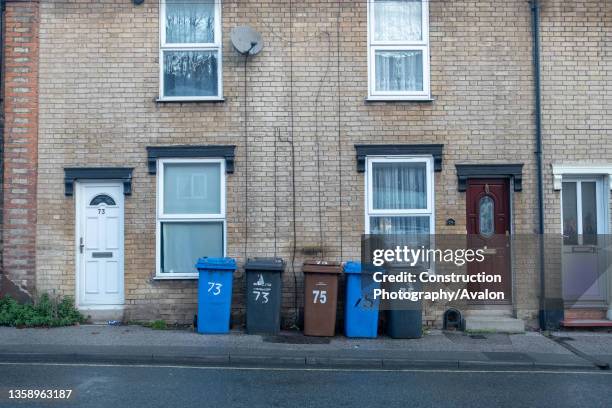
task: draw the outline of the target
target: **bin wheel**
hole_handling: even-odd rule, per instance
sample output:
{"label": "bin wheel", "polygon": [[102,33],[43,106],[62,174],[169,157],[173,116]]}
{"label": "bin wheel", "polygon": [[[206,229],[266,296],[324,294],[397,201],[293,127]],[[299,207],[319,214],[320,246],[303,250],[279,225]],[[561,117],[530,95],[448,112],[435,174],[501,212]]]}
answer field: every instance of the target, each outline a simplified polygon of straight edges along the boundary
{"label": "bin wheel", "polygon": [[198,322],[197,318],[197,314],[194,314],[193,323],[194,330],[197,330],[197,324]]}

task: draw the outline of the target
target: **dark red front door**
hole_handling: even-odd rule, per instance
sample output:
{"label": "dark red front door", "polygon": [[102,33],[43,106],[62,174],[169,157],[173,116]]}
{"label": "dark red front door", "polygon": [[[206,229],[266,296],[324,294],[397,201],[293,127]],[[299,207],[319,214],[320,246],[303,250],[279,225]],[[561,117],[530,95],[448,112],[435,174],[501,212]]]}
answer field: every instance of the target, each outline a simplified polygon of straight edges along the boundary
{"label": "dark red front door", "polygon": [[483,272],[488,275],[498,275],[502,278],[500,283],[477,283],[468,285],[469,291],[492,291],[504,293],[504,301],[488,301],[475,303],[511,303],[511,290],[512,286],[511,277],[510,226],[510,212],[509,179],[469,179],[466,200],[468,241],[472,249],[486,248],[484,262],[473,262],[468,265],[468,274],[477,274]]}

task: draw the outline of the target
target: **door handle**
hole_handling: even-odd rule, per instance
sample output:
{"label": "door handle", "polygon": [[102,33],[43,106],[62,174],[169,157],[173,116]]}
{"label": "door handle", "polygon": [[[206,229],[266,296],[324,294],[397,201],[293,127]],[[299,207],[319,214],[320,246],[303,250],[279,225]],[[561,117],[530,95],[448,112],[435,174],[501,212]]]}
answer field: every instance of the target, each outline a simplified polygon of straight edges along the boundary
{"label": "door handle", "polygon": [[79,244],[79,250],[81,254],[83,253],[84,243],[83,237],[80,237]]}

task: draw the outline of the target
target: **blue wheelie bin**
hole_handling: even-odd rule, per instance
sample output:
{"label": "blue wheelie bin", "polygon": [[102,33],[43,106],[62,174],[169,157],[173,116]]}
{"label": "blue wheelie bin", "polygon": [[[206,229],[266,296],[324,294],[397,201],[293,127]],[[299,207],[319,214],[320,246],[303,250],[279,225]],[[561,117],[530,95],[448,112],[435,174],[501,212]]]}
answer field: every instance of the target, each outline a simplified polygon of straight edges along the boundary
{"label": "blue wheelie bin", "polygon": [[373,338],[377,336],[379,305],[380,301],[374,299],[374,289],[379,288],[381,285],[373,280],[372,272],[362,271],[362,267],[360,262],[347,262],[344,267],[344,272],[347,278],[346,285],[345,320],[345,336],[350,337]]}
{"label": "blue wheelie bin", "polygon": [[236,269],[236,263],[234,259],[230,258],[213,258],[205,257],[198,260],[196,267],[199,272],[197,332],[202,333],[215,334],[228,333],[230,328],[230,320],[233,274]]}

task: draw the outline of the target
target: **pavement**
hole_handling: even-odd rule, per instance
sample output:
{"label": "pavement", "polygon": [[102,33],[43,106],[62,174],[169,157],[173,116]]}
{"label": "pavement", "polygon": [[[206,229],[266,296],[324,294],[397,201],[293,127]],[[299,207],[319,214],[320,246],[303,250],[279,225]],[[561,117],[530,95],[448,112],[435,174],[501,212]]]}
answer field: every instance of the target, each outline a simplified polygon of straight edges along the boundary
{"label": "pavement", "polygon": [[0,363],[19,362],[43,362],[137,364],[162,364],[231,367],[332,367],[389,369],[437,368],[456,369],[474,369],[491,368],[525,370],[597,370],[612,362],[612,333],[566,332],[552,333],[553,339],[536,332],[520,334],[472,334],[432,330],[419,339],[393,339],[381,337],[375,339],[321,338],[306,337],[296,332],[283,332],[277,336],[247,335],[237,330],[227,335],[201,335],[189,330],[155,330],[135,325],[126,326],[83,325],[70,327],[41,329],[21,329],[0,327]]}

